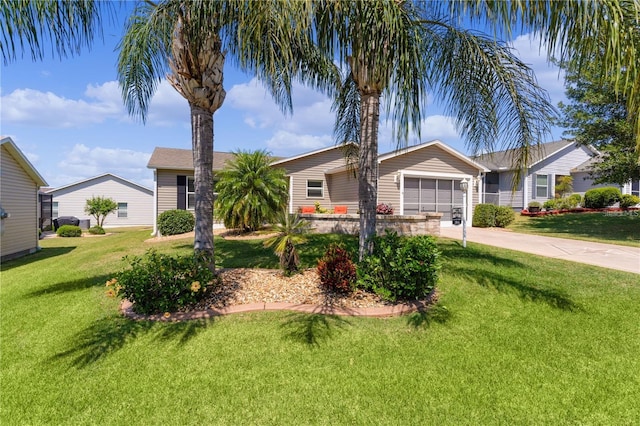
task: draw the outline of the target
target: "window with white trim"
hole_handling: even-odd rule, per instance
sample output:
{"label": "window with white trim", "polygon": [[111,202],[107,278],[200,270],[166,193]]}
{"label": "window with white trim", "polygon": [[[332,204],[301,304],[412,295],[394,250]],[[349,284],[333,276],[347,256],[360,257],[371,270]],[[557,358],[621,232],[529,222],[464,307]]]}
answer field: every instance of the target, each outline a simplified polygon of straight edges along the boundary
{"label": "window with white trim", "polygon": [[52,219],[58,218],[59,212],[59,207],[58,202],[52,202]]}
{"label": "window with white trim", "polygon": [[546,175],[536,175],[536,198],[547,198],[548,196],[548,176]]}
{"label": "window with white trim", "polygon": [[323,180],[308,180],[307,183],[307,198],[323,198]]}
{"label": "window with white trim", "polygon": [[119,218],[127,218],[128,216],[128,210],[127,212],[128,207],[128,203],[118,203],[117,216]]}
{"label": "window with white trim", "polygon": [[636,196],[640,196],[640,180],[633,180],[631,186],[631,194]]}
{"label": "window with white trim", "polygon": [[192,177],[187,177],[186,200],[186,205],[188,210],[194,210],[195,208],[195,179]]}

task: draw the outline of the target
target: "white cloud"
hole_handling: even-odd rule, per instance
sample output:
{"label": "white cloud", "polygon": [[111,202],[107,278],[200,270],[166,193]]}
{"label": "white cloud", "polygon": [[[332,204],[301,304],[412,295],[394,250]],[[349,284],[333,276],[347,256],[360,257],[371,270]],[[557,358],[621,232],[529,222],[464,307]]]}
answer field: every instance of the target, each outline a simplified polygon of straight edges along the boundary
{"label": "white cloud", "polygon": [[57,176],[48,183],[53,186],[59,186],[106,173],[111,173],[132,181],[143,184],[147,182],[146,186],[151,187],[152,183],[149,170],[146,166],[151,154],[127,149],[118,148],[88,147],[83,144],[77,144],[68,152],[64,153],[64,159],[57,164],[58,169],[64,171],[62,175]]}
{"label": "white cloud", "polygon": [[321,93],[299,84],[294,84],[292,91],[293,115],[284,114],[256,78],[246,83],[234,85],[227,93],[225,102],[232,108],[241,111],[243,118],[243,122],[253,129],[263,129],[284,130],[289,132],[300,133],[324,134],[332,131],[334,122],[334,115],[331,111],[331,101]]}
{"label": "white cloud", "polygon": [[509,43],[517,52],[517,56],[534,70],[539,85],[548,91],[552,104],[555,105],[559,102],[566,99],[564,93],[564,77],[565,73],[558,67],[550,63],[547,59],[547,48],[541,43],[539,38],[526,34],[518,37]]}
{"label": "white cloud", "polygon": [[269,150],[276,156],[288,156],[319,149],[329,146],[334,142],[331,136],[327,135],[316,136],[307,134],[297,134],[281,130],[275,133],[272,138],[267,141],[266,144]]}

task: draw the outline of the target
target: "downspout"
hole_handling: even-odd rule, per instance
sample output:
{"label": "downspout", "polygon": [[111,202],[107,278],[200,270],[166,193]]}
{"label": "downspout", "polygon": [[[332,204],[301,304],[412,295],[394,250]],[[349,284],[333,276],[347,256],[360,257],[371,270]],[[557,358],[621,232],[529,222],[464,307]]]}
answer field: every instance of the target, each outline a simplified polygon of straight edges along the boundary
{"label": "downspout", "polygon": [[153,229],[151,235],[153,236],[157,236],[157,227],[158,205],[158,190],[157,173],[157,169],[153,169],[154,181],[154,188],[153,211]]}

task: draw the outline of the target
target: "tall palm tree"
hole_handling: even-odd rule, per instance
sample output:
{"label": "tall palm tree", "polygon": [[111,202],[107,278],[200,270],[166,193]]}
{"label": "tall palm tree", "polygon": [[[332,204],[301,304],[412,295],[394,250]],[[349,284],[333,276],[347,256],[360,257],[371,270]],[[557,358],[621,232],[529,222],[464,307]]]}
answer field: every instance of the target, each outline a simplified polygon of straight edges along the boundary
{"label": "tall palm tree", "polygon": [[218,195],[215,205],[215,215],[224,221],[225,228],[239,228],[245,231],[252,231],[267,223],[273,222],[286,206],[288,198],[288,184],[285,170],[270,166],[274,159],[265,151],[259,150],[254,152],[242,151],[235,153],[235,158],[227,163],[222,171],[218,173],[219,179],[216,185],[216,191]]}
{"label": "tall palm tree", "polygon": [[243,70],[254,72],[272,94],[277,103],[285,112],[291,110],[290,90],[294,77],[317,88],[331,89],[336,78],[335,67],[331,61],[317,54],[311,41],[308,4],[304,2],[277,0],[254,2],[239,1],[177,0],[163,0],[158,3],[142,2],[136,7],[120,46],[118,72],[124,100],[130,113],[144,120],[150,100],[162,78],[168,73],[168,81],[188,101],[191,112],[195,191],[195,213],[196,221],[194,247],[195,251],[205,253],[211,269],[214,269],[213,216],[213,115],[221,106],[225,97],[223,85],[224,66],[227,55]]}
{"label": "tall palm tree", "polygon": [[[361,2],[335,0],[316,3],[315,23],[319,46],[327,54],[337,56],[348,73],[334,105],[337,112],[336,135],[340,141],[358,141],[360,148],[358,170],[360,209],[360,259],[372,249],[370,242],[375,230],[375,211],[377,188],[377,135],[380,107],[385,106],[387,118],[392,120],[399,147],[406,145],[410,131],[418,133],[426,107],[426,93],[435,93],[455,119],[459,131],[473,150],[492,149],[497,145],[516,151],[514,168],[527,168],[532,151],[549,132],[548,120],[555,112],[546,93],[538,86],[532,71],[495,37],[460,28],[458,22],[468,18],[488,23],[496,30],[509,34],[515,22],[522,22],[524,27],[536,29],[552,53],[558,40],[567,57],[581,56],[596,49],[609,49],[603,63],[609,75],[620,75],[616,68],[624,65],[638,70],[637,22],[640,11],[640,2],[622,0],[567,2],[515,0],[511,2],[470,1],[436,2],[387,1]],[[631,86],[638,99],[640,79],[636,78]],[[639,124],[637,110],[632,120]]]}
{"label": "tall palm tree", "polygon": [[318,44],[328,55],[336,55],[349,71],[334,104],[337,111],[336,133],[340,141],[356,141],[359,145],[358,178],[360,218],[360,259],[372,250],[372,237],[375,233],[378,171],[377,166],[379,117],[381,105],[394,125],[394,131],[400,146],[406,144],[411,130],[419,131],[429,89],[438,94],[458,121],[459,129],[473,144],[489,146],[500,140],[522,150],[526,160],[529,148],[547,131],[546,119],[553,111],[546,95],[537,85],[533,73],[506,48],[492,39],[467,30],[461,30],[434,12],[421,9],[411,2],[386,1],[356,2],[340,0],[324,4],[316,10]]}

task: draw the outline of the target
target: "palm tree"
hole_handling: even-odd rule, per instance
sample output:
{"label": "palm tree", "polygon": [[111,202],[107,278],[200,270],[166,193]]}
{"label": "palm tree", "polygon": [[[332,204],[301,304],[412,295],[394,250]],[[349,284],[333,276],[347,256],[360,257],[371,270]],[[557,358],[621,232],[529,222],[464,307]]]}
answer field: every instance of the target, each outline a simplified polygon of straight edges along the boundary
{"label": "palm tree", "polygon": [[286,207],[288,196],[288,183],[284,169],[271,167],[273,159],[266,151],[259,150],[254,152],[242,151],[235,153],[235,158],[227,163],[222,171],[218,173],[219,179],[216,185],[216,191],[218,195],[215,205],[215,215],[224,221],[225,228],[239,228],[245,231],[254,231],[264,224],[275,220],[280,212]]}
{"label": "palm tree", "polygon": [[528,150],[547,130],[546,118],[553,112],[547,96],[537,85],[531,70],[506,48],[490,38],[457,28],[436,15],[432,16],[409,2],[382,1],[374,2],[354,2],[346,0],[328,3],[318,10],[316,21],[319,46],[329,55],[337,55],[349,70],[334,105],[337,111],[336,136],[343,142],[356,141],[359,145],[358,177],[360,220],[360,260],[372,250],[372,237],[375,233],[378,171],[377,166],[379,117],[381,104],[394,125],[394,131],[400,146],[406,144],[411,130],[419,131],[429,89],[438,94],[458,120],[461,132],[477,145],[490,145],[500,138]]}
{"label": "palm tree", "polygon": [[191,112],[195,191],[195,215],[196,219],[194,251],[205,253],[211,269],[214,269],[213,216],[213,115],[221,106],[225,97],[223,85],[224,66],[227,55],[243,70],[254,72],[266,86],[285,113],[291,110],[290,89],[294,78],[309,82],[314,87],[330,90],[336,77],[335,67],[332,62],[314,52],[308,20],[308,3],[277,0],[255,2],[225,1],[196,1],[164,0],[158,3],[143,2],[136,7],[120,46],[118,72],[124,100],[130,113],[144,120],[150,100],[161,79],[169,72],[168,81],[188,101]]}
{"label": "palm tree", "polygon": [[43,0],[39,1],[0,1],[0,50],[5,65],[16,60],[17,53],[23,54],[29,50],[32,60],[42,60],[50,47],[52,55],[62,58],[80,53],[83,47],[89,48],[95,38],[101,35],[102,14],[109,14],[113,12],[113,5],[109,2],[95,0],[77,1],[59,1]]}
{"label": "palm tree", "polygon": [[[527,168],[533,148],[549,133],[548,119],[555,114],[547,95],[538,85],[532,71],[495,37],[460,28],[456,22],[465,18],[480,19],[508,33],[516,16],[543,35],[550,49],[556,45],[551,40],[560,35],[571,42],[565,54],[580,55],[609,36],[615,39],[606,65],[610,71],[624,63],[637,68],[637,58],[628,54],[637,51],[627,22],[621,35],[617,33],[620,23],[626,19],[637,23],[640,4],[614,0],[607,2],[538,2],[529,10],[529,1],[497,2],[470,1],[422,3],[405,1],[358,2],[337,0],[317,4],[315,21],[318,44],[327,55],[335,55],[348,71],[334,105],[337,115],[335,132],[339,141],[355,141],[359,143],[358,177],[360,206],[360,259],[372,249],[371,238],[375,232],[375,211],[377,191],[377,135],[380,107],[384,106],[387,117],[392,121],[399,148],[406,145],[410,131],[418,133],[426,107],[426,93],[434,93],[455,119],[459,131],[474,151],[485,149],[494,150],[496,144],[516,151],[515,168]],[[584,40],[579,30],[587,30],[588,40]],[[625,10],[616,14],[616,7]]]}
{"label": "palm tree", "polygon": [[298,214],[289,214],[284,210],[282,210],[277,223],[273,225],[273,230],[277,233],[263,242],[265,247],[274,247],[274,251],[279,258],[281,268],[286,276],[289,276],[297,271],[299,266],[299,257],[295,247],[296,244],[300,244],[306,241],[305,235],[310,231],[310,223],[300,218]]}

